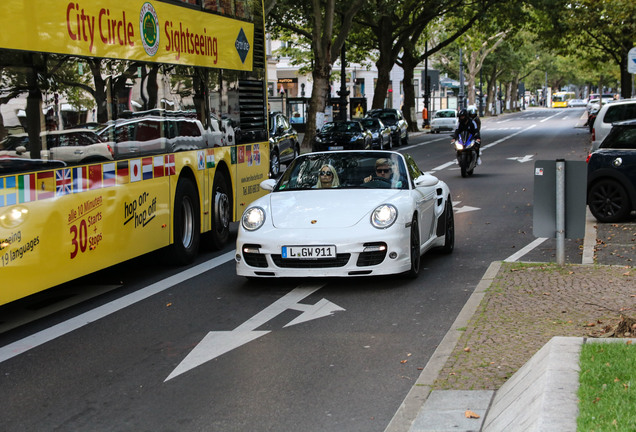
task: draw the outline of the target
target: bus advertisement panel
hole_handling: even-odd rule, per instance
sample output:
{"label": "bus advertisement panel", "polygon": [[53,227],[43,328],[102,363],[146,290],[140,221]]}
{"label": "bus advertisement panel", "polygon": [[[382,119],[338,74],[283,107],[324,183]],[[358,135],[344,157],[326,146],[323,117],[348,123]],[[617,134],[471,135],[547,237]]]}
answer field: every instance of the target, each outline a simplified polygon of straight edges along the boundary
{"label": "bus advertisement panel", "polygon": [[5,30],[0,37],[0,69],[4,86],[0,90],[0,273],[4,282],[0,291],[1,305],[160,248],[167,261],[176,265],[192,262],[203,243],[221,249],[229,239],[230,222],[237,220],[248,203],[264,194],[258,184],[269,176],[269,159],[263,18],[261,2],[243,3],[244,7],[213,13],[204,6],[182,6],[170,3],[111,0],[86,2],[51,1],[34,8],[28,0],[8,0],[0,20]]}

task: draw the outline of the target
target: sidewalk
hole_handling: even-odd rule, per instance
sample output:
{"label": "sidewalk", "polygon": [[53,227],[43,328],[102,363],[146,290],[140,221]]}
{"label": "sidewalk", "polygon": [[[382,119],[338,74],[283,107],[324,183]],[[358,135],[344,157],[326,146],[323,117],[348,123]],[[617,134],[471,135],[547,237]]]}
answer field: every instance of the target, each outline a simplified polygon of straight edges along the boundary
{"label": "sidewalk", "polygon": [[588,213],[586,235],[579,263],[560,267],[553,263],[492,263],[390,423],[385,432],[418,432],[511,430],[510,425],[517,430],[576,431],[576,392],[578,385],[578,353],[584,338],[601,336],[618,323],[621,313],[632,318],[636,315],[636,273],[632,267],[636,258],[636,222],[620,224],[600,224]]}

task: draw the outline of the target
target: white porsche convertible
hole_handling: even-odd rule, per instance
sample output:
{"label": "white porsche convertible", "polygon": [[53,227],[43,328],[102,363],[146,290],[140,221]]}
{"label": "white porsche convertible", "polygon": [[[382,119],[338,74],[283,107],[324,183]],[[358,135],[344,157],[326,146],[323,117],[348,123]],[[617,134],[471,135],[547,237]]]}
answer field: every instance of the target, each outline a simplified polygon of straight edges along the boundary
{"label": "white porsche convertible", "polygon": [[263,181],[261,187],[272,192],[253,202],[243,213],[237,238],[236,263],[237,274],[251,278],[292,277],[326,277],[404,274],[415,278],[419,273],[421,255],[434,248],[446,253],[452,252],[454,245],[454,218],[450,190],[444,182],[429,174],[424,174],[409,155],[388,151],[340,151],[303,154],[295,159],[278,181],[272,179]]}

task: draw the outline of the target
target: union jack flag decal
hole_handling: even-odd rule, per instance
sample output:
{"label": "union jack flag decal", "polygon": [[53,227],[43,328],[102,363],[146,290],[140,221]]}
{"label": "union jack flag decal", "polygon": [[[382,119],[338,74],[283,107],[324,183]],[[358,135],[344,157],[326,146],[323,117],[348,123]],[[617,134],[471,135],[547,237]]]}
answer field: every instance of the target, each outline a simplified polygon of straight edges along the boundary
{"label": "union jack flag decal", "polygon": [[63,168],[55,171],[56,187],[56,196],[60,196],[72,193],[72,183],[71,168]]}

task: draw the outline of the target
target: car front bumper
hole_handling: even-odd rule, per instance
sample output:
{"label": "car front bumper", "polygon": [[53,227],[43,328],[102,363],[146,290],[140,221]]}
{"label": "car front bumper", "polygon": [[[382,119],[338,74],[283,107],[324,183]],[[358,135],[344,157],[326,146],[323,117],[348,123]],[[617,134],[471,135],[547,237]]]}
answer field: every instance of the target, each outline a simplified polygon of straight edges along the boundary
{"label": "car front bumper", "polygon": [[[278,230],[274,228],[243,234],[239,233],[236,252],[236,270],[238,275],[250,277],[335,277],[398,274],[410,270],[410,228],[403,223],[399,226],[397,224],[388,229],[380,230],[370,227],[364,230],[356,229],[353,235],[351,229],[310,229],[300,233],[296,230]],[[281,257],[282,246],[313,246],[336,245],[337,258],[321,259],[290,259]]]}

